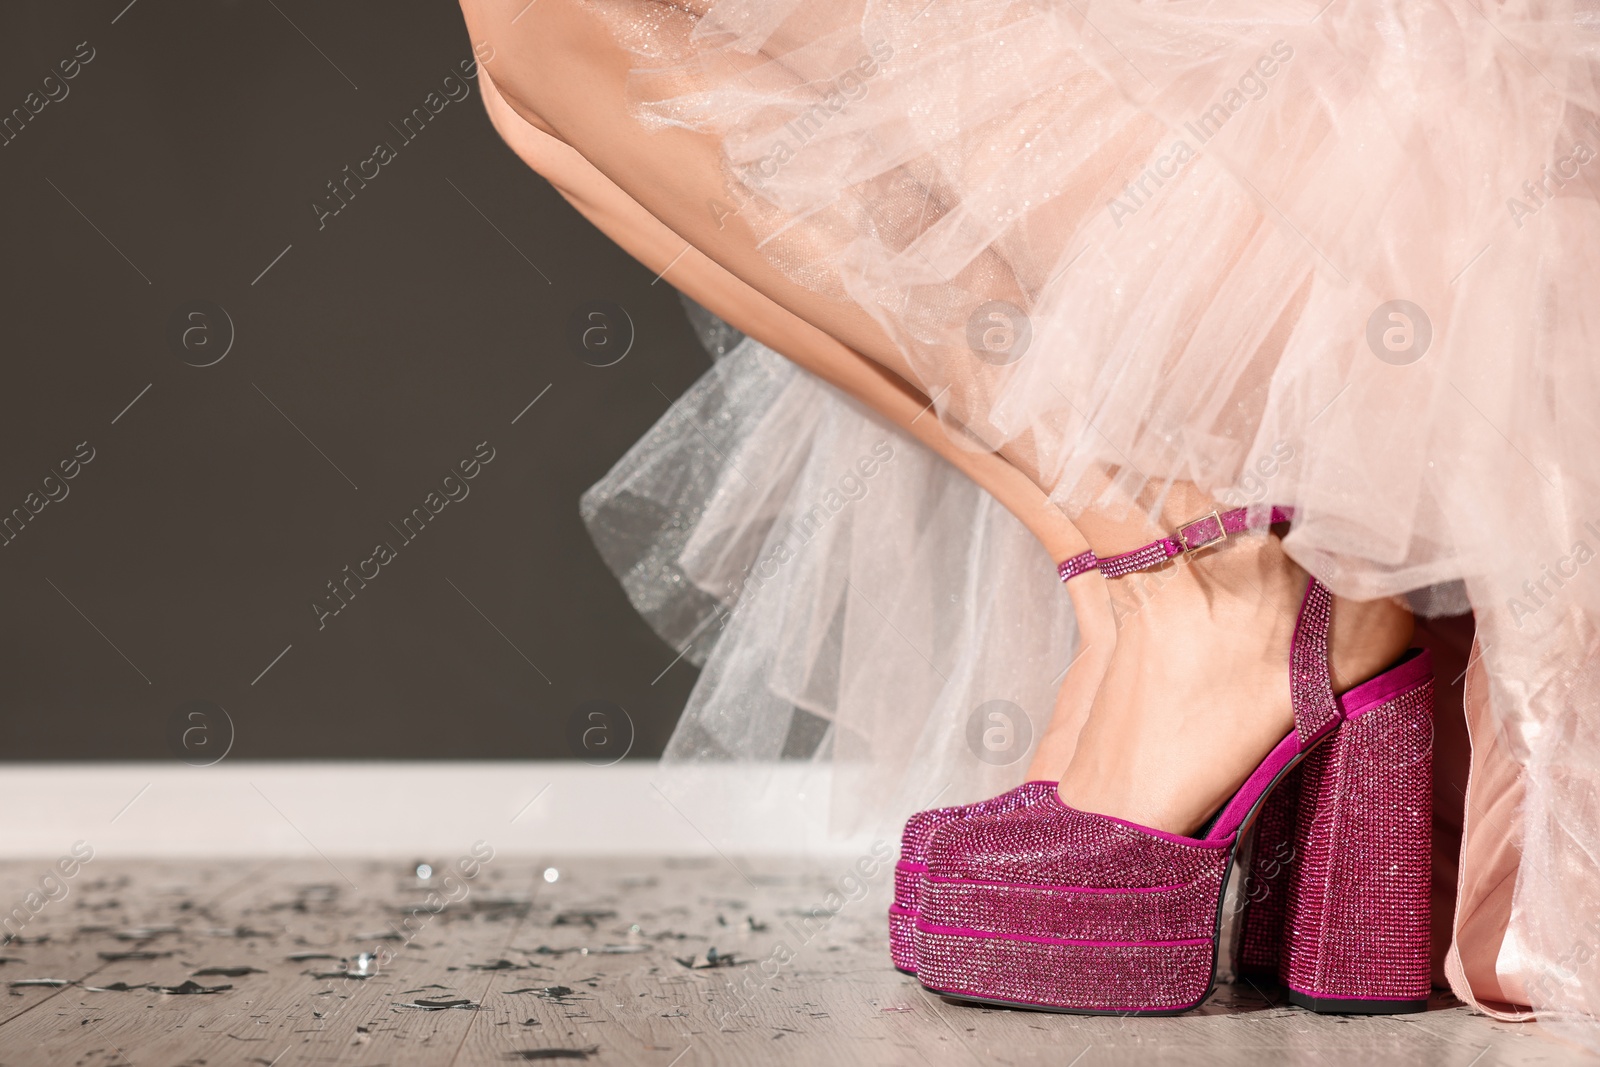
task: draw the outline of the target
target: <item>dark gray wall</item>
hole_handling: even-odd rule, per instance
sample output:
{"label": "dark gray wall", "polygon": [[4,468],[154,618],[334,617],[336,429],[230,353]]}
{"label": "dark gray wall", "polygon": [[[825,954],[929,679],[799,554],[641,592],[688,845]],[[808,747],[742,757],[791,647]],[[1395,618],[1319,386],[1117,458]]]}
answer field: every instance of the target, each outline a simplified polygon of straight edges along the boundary
{"label": "dark gray wall", "polygon": [[[565,758],[572,713],[588,700],[624,707],[637,727],[634,757],[659,753],[694,677],[674,656],[635,616],[589,544],[576,501],[707,365],[671,290],[602,237],[496,138],[477,96],[446,104],[407,142],[401,120],[464,86],[445,81],[473,52],[453,3],[278,0],[52,4],[37,2],[0,11],[0,115],[17,108],[0,147],[0,341],[0,515],[60,496],[11,526],[0,555],[0,759],[169,758],[178,710],[197,700],[225,709],[235,735],[230,758]],[[637,337],[616,366],[588,366],[568,340],[574,314],[594,300],[625,308]],[[393,528],[485,440],[494,456],[409,544]],[[369,558],[380,541],[398,551],[338,614],[320,620],[313,603],[337,606],[325,584]],[[319,219],[314,203],[335,204],[325,184],[371,157],[380,141],[395,153],[337,214]]]}

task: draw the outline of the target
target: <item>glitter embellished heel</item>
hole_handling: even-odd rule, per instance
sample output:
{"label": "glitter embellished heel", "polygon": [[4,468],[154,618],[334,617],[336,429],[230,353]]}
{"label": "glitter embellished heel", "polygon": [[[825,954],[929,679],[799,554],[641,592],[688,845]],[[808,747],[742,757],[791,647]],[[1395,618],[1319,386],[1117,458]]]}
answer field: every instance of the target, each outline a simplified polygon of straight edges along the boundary
{"label": "glitter embellished heel", "polygon": [[1296,829],[1295,851],[1300,861],[1290,874],[1285,927],[1287,942],[1280,976],[1292,1002],[1323,1013],[1390,1014],[1424,1011],[1431,986],[1430,949],[1433,700],[1432,669],[1425,651],[1340,698],[1345,720],[1336,738],[1309,755],[1303,766],[1299,805],[1312,814]]}
{"label": "glitter embellished heel", "polygon": [[[1044,802],[1002,814],[950,822],[935,832],[929,846],[921,913],[915,923],[918,978],[931,991],[983,1003],[1092,1014],[1174,1014],[1202,1004],[1214,984],[1225,880],[1267,799],[1342,722],[1344,710],[1333,691],[1326,646],[1333,598],[1324,586],[1310,580],[1291,643],[1290,694],[1296,728],[1275,747],[1198,837],[1175,834],[1072,808],[1053,795]],[[1100,563],[1109,577],[1156,565],[1177,554],[1214,545],[1247,525],[1243,511],[1211,516],[1180,528],[1179,536]],[[1415,692],[1428,683],[1411,664],[1424,658],[1418,654],[1358,689],[1415,702]],[[1304,891],[1315,884],[1293,874],[1306,907],[1291,915],[1320,917],[1324,931],[1331,912]],[[1344,848],[1342,841],[1324,842],[1315,830],[1296,834],[1304,848]],[[1387,839],[1368,833],[1361,845],[1382,850]],[[1373,869],[1389,860],[1385,852],[1368,857]]]}

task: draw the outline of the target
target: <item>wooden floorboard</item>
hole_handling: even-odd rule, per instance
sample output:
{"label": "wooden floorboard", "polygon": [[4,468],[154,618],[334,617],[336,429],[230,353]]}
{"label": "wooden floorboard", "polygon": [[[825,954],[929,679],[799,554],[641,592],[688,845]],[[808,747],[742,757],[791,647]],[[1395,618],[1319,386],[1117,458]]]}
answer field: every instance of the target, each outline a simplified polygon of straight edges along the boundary
{"label": "wooden floorboard", "polygon": [[[68,896],[44,905],[1,954],[0,1065],[213,1067],[218,1064],[440,1065],[562,1061],[647,1067],[765,1064],[1046,1065],[1088,1067],[1141,1063],[1260,1065],[1398,1062],[1474,1067],[1600,1062],[1533,1026],[1495,1023],[1439,994],[1430,1013],[1405,1017],[1342,1019],[1286,1007],[1277,991],[1225,985],[1196,1013],[1169,1019],[1088,1018],[971,1007],[932,996],[887,964],[879,891],[828,915],[815,913],[832,890],[850,886],[848,863],[685,859],[540,860],[496,856],[469,882],[435,857],[430,879],[417,878],[416,861],[94,862],[68,884]],[[44,863],[0,863],[0,901],[20,902],[46,871]],[[391,956],[369,977],[339,976],[365,950]],[[187,982],[232,988],[214,993],[159,992]],[[429,891],[456,898],[436,913],[427,908]],[[34,979],[63,979],[66,986],[12,985]],[[216,968],[250,968],[242,974],[202,974]]]}

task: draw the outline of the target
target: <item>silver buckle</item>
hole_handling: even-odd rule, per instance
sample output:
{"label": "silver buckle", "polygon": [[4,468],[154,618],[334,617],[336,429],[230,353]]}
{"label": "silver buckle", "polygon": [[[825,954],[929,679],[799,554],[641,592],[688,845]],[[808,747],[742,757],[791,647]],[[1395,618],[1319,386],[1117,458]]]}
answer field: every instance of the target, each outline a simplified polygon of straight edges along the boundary
{"label": "silver buckle", "polygon": [[[1227,539],[1228,534],[1218,511],[1213,511],[1181,525],[1177,528],[1179,540],[1185,554],[1192,554],[1221,543]],[[1188,533],[1189,529],[1208,522],[1214,523],[1217,532],[1215,536],[1199,542],[1192,541]]]}

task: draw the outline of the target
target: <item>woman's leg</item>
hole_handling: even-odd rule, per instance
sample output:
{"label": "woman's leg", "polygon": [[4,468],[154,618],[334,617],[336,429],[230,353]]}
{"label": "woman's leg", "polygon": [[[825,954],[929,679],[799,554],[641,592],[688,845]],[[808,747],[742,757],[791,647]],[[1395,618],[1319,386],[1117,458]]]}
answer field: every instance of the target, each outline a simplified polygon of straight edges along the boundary
{"label": "woman's leg", "polygon": [[[845,392],[922,442],[989,492],[1032,532],[1056,561],[1087,550],[1081,533],[1026,474],[997,454],[955,442],[940,421],[930,415],[928,399],[894,373],[789,312],[727,270],[679,237],[596,169],[573,148],[523,118],[506,103],[489,71],[480,71],[480,84],[491,120],[509,146],[599,228],[653,271],[670,266],[673,285],[720,317]],[[1110,656],[1115,632],[1104,580],[1092,573],[1068,584],[1082,637],[1081,650],[1064,677],[1051,720],[1038,745],[1027,777],[1054,780],[1070,761],[1075,740]]]}
{"label": "woman's leg", "polygon": [[[724,170],[719,139],[679,127],[646,129],[636,120],[627,87],[633,57],[614,41],[612,23],[633,18],[646,21],[664,39],[689,33],[693,16],[678,7],[641,0],[599,4],[568,0],[461,0],[472,41],[492,45],[494,54],[485,64],[502,99],[526,123],[567,145],[678,239],[659,268],[667,281],[678,282],[685,262],[696,251],[803,322],[940,401],[940,414],[958,424],[976,427],[991,408],[990,399],[1008,373],[963,348],[940,360],[939,382],[914,373],[902,350],[868,313],[844,295],[844,285],[831,265],[839,236],[826,226],[785,227],[781,213],[731,182]],[[1027,299],[999,254],[987,253],[961,277],[991,297],[1022,305]],[[1026,440],[1005,444],[1000,454],[1037,485],[1040,481]],[[814,265],[804,286],[772,262],[775,248],[789,261]],[[783,235],[764,247],[761,240],[782,227]],[[785,352],[806,366],[806,355]]]}
{"label": "woman's leg", "polygon": [[[464,0],[472,38],[495,44],[490,70],[507,106],[606,178],[608,208],[572,197],[618,240],[659,270],[678,257],[668,277],[702,303],[911,431],[996,496],[1060,559],[1077,552],[1080,541],[1074,525],[1050,507],[1025,449],[978,453],[947,438],[945,428],[922,414],[927,401],[905,381],[915,378],[899,349],[860,308],[822,284],[803,288],[774,267],[744,219],[707,210],[707,203],[729,200],[716,140],[684,130],[646,131],[630,116],[625,89],[630,62],[592,11],[565,0],[544,0],[523,10],[521,0]],[[1225,548],[1138,579],[1110,582],[1117,618],[1108,623],[1097,577],[1072,583],[1093,661],[1067,687],[1098,692],[1082,732],[1061,730],[1050,740],[1049,761],[1072,753],[1061,791],[1074,805],[1180,832],[1198,827],[1293,725],[1288,698],[1288,644],[1306,578],[1274,537],[1242,537]],[[1335,677],[1341,688],[1378,672],[1406,648],[1410,614],[1396,603],[1337,601],[1331,642]],[[1217,506],[1195,487],[1179,483],[1169,491],[1160,524],[1149,519],[1142,501],[1106,502],[1104,492],[1077,520],[1090,547],[1103,557],[1136,547]],[[951,411],[983,414],[989,382],[969,358],[950,368]],[[985,265],[986,296],[1004,300],[1018,291],[1003,263]],[[1081,702],[1069,706],[1074,726],[1082,714]],[[635,245],[634,230],[654,233]]]}

